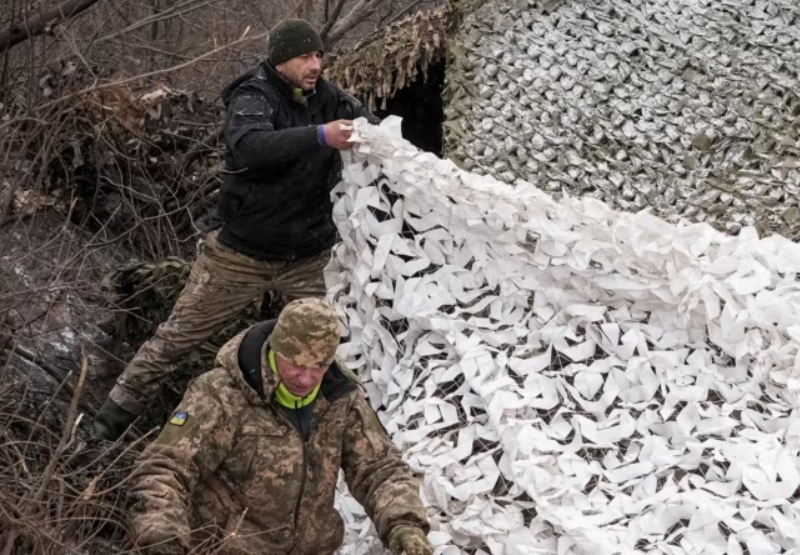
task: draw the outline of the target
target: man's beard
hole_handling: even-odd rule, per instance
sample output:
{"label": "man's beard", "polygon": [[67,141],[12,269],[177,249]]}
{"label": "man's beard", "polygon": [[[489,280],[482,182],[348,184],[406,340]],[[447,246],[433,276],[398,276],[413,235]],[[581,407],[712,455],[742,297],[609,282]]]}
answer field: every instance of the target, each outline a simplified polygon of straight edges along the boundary
{"label": "man's beard", "polygon": [[305,77],[303,74],[298,77],[282,72],[278,72],[284,80],[288,83],[294,88],[298,88],[309,91],[314,90],[317,82],[321,76],[321,73],[317,73],[314,79],[314,83],[309,89],[305,89],[303,82],[307,79],[311,80],[311,76]]}
{"label": "man's beard", "polygon": [[[302,77],[301,80],[303,82],[307,80],[309,81],[313,79],[313,83],[311,87],[312,90],[315,87],[316,83],[319,78],[319,74],[315,74],[317,75],[313,76]],[[303,88],[302,84],[296,84],[297,87]]]}

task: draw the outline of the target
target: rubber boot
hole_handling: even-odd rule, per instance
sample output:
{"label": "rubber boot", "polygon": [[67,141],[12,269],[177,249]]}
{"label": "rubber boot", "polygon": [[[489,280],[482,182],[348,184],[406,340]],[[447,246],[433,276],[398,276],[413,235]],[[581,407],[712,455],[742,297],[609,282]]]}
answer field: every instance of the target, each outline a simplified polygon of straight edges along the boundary
{"label": "rubber boot", "polygon": [[113,401],[111,399],[107,399],[96,415],[93,422],[91,435],[95,439],[102,439],[115,442],[123,435],[128,428],[139,416],[135,415],[123,409]]}

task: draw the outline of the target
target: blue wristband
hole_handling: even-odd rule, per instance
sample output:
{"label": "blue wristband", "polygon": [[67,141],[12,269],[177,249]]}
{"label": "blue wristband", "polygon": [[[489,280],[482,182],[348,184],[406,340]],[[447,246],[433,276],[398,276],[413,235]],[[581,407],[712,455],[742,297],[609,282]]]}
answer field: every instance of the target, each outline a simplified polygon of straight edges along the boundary
{"label": "blue wristband", "polygon": [[320,127],[319,125],[319,136],[321,144],[327,146],[327,144],[324,127],[322,124]]}

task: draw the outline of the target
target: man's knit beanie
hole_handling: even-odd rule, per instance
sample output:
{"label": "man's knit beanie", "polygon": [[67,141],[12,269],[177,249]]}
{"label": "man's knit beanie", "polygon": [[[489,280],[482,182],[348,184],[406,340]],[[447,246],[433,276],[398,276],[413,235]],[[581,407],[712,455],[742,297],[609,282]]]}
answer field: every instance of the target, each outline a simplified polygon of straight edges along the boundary
{"label": "man's knit beanie", "polygon": [[268,42],[268,60],[274,66],[280,65],[297,56],[316,51],[324,51],[324,46],[318,33],[309,22],[300,19],[285,20],[274,27],[270,32]]}

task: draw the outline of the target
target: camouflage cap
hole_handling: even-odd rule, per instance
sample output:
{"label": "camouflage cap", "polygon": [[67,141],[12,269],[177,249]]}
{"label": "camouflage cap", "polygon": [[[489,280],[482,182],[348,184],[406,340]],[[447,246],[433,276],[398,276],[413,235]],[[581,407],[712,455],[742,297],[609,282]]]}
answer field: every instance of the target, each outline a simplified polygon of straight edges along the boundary
{"label": "camouflage cap", "polygon": [[290,302],[280,313],[277,324],[270,337],[270,347],[280,356],[299,366],[327,366],[332,363],[340,340],[341,327],[337,314],[327,302],[318,298],[306,298]]}

